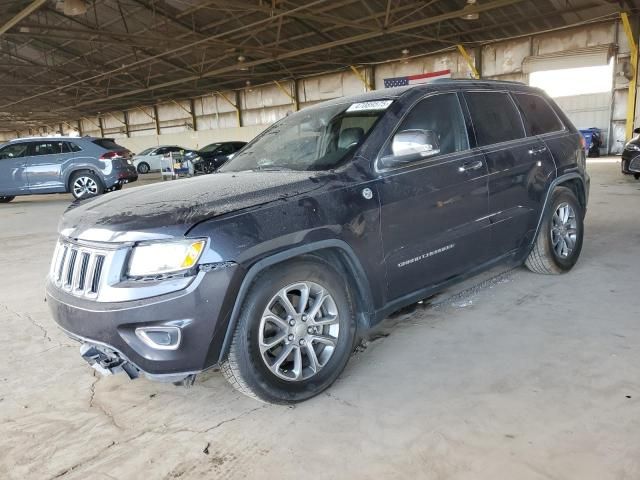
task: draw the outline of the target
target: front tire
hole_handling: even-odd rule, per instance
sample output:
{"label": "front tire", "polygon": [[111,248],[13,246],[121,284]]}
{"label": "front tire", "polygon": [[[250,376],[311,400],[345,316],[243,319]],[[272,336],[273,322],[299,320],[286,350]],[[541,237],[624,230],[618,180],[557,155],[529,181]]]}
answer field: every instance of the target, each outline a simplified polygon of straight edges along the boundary
{"label": "front tire", "polygon": [[72,194],[76,200],[83,200],[100,195],[104,192],[104,187],[100,179],[94,174],[90,172],[78,172],[73,175],[70,181],[70,189]]}
{"label": "front tire", "polygon": [[15,196],[0,196],[0,203],[8,203],[15,199]]}
{"label": "front tire", "polygon": [[559,274],[567,272],[574,266],[578,259],[582,248],[584,227],[583,228],[584,211],[573,192],[565,187],[558,187],[552,193],[541,223],[534,246],[525,262],[526,266],[535,273],[548,274]]}
{"label": "front tire", "polygon": [[149,173],[150,169],[150,165],[149,164],[145,162],[142,162],[138,164],[137,169],[138,173],[142,174],[146,174]]}
{"label": "front tire", "polygon": [[322,392],[332,384],[346,366],[355,342],[356,326],[352,303],[343,278],[330,264],[316,258],[304,258],[270,269],[257,278],[248,292],[240,314],[228,356],[221,363],[221,370],[228,381],[240,392],[264,402],[280,404],[296,403],[310,398]]}

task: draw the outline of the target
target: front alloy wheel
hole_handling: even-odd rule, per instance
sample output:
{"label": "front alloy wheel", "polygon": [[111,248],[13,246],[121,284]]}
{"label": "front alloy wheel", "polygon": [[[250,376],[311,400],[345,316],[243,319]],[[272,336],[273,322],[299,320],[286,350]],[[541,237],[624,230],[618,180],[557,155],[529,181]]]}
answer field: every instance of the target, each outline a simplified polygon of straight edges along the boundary
{"label": "front alloy wheel", "polygon": [[259,328],[259,345],[262,359],[269,370],[279,378],[290,381],[306,380],[319,373],[331,358],[335,350],[340,330],[337,306],[331,295],[321,286],[313,282],[301,282],[289,285],[279,291],[270,301],[263,313]]}
{"label": "front alloy wheel", "polygon": [[302,257],[271,268],[258,276],[242,301],[242,307],[228,354],[220,363],[222,373],[231,384],[242,393],[265,402],[282,404],[299,402],[315,396],[330,386],[345,367],[355,344],[356,327],[354,310],[349,292],[345,285],[345,274],[338,272],[334,266],[321,259],[313,257]]}

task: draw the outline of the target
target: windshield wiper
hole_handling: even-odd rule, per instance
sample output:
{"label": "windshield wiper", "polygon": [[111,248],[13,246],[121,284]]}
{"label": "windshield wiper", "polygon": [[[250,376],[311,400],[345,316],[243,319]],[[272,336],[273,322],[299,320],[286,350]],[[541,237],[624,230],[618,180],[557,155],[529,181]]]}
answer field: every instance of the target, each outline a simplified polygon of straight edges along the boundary
{"label": "windshield wiper", "polygon": [[258,167],[252,169],[252,171],[294,171],[293,169],[286,167],[274,165],[267,165],[265,166],[256,166]]}

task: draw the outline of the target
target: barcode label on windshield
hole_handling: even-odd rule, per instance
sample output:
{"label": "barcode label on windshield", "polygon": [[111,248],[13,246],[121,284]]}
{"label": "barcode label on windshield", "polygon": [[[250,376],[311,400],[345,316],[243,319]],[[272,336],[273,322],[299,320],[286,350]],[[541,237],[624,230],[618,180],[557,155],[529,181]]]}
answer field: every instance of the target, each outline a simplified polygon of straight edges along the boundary
{"label": "barcode label on windshield", "polygon": [[371,101],[356,103],[352,104],[346,111],[348,112],[361,111],[368,111],[383,110],[387,109],[394,100],[380,100],[378,101]]}

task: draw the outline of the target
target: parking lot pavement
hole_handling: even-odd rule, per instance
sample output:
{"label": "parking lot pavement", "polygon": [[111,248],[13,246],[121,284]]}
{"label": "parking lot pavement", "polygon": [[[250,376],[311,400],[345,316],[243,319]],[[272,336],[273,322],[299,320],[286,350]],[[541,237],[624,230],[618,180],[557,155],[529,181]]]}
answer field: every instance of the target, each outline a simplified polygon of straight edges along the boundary
{"label": "parking lot pavement", "polygon": [[215,370],[201,375],[191,389],[116,376],[100,378],[79,358],[78,347],[54,326],[43,300],[43,285],[53,247],[58,217],[69,204],[68,196],[20,198],[0,208],[0,313],[2,357],[0,364],[0,479],[106,478],[292,478],[567,479],[640,479],[640,282],[640,182],[619,174],[619,164],[591,164],[592,188],[582,257],[574,270],[565,276],[539,276],[522,269],[486,274],[433,299],[434,306],[422,305],[389,319],[374,338],[361,346],[336,384],[319,397],[294,407],[268,406],[237,394]]}

